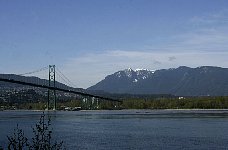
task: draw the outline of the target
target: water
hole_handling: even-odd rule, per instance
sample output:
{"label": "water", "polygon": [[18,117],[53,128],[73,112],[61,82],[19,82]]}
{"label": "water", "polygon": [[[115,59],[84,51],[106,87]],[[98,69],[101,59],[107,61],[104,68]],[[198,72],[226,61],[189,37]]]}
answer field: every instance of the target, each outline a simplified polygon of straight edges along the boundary
{"label": "water", "polygon": [[[54,134],[54,138],[57,140],[63,140],[67,149],[101,149],[105,150],[114,149],[170,149],[168,150],[177,149],[228,149],[228,110],[222,110],[219,111],[215,110],[155,110],[122,110],[120,111],[89,111],[67,112],[53,112],[46,114],[51,116],[52,120],[52,126]],[[4,111],[0,113],[0,143],[4,148],[7,144],[7,135],[11,135],[17,124],[25,130],[25,134],[31,136],[31,126],[34,126],[39,119],[42,112],[24,111]]]}

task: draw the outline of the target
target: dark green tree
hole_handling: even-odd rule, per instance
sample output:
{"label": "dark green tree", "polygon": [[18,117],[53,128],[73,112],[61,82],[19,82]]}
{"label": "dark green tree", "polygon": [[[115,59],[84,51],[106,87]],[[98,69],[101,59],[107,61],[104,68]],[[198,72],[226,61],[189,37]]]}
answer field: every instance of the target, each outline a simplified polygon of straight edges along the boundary
{"label": "dark green tree", "polygon": [[65,149],[63,146],[63,141],[59,142],[55,141],[52,140],[52,129],[50,129],[51,121],[49,117],[46,121],[44,113],[43,113],[40,118],[39,122],[36,124],[34,128],[33,129],[32,127],[34,136],[31,140],[31,143],[25,135],[23,130],[21,129],[19,129],[18,124],[12,136],[8,136],[8,141],[9,141],[8,145],[8,149],[11,150],[23,150],[27,149],[32,150],[60,150]]}
{"label": "dark green tree", "polygon": [[28,141],[29,140],[25,137],[24,132],[21,128],[20,130],[17,124],[16,130],[15,128],[14,131],[13,136],[7,136],[9,142],[8,145],[8,149],[11,150],[21,150],[29,147]]}

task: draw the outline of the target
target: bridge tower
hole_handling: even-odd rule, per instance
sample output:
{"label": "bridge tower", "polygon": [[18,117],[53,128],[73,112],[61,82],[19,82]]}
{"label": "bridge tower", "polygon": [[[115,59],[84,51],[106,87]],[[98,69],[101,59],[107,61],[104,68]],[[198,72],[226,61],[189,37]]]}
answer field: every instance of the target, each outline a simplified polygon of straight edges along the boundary
{"label": "bridge tower", "polygon": [[[48,89],[48,99],[47,110],[54,109],[52,110],[56,110],[56,91],[54,90]],[[55,82],[56,81],[55,78],[55,65],[49,65],[49,87],[54,87],[54,88],[56,87]]]}

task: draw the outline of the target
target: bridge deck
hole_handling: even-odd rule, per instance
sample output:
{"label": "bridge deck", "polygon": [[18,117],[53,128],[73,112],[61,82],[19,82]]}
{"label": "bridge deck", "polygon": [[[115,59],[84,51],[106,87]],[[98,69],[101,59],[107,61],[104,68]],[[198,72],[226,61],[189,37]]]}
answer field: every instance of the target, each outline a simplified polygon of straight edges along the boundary
{"label": "bridge deck", "polygon": [[56,87],[50,87],[45,85],[41,85],[33,83],[29,83],[27,82],[21,81],[10,79],[8,79],[0,78],[0,81],[12,83],[18,84],[31,86],[35,87],[44,88],[52,90],[62,91],[64,92],[71,93],[79,95],[92,97],[106,100],[110,101],[121,102],[123,101],[113,99],[111,98],[104,97],[90,94],[76,91],[64,89]]}

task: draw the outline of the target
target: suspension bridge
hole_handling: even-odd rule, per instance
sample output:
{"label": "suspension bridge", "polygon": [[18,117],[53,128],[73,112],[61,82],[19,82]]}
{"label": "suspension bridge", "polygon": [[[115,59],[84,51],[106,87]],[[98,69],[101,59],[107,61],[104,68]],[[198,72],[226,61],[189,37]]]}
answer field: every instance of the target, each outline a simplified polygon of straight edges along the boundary
{"label": "suspension bridge", "polygon": [[[115,99],[110,98],[92,94],[89,93],[76,90],[75,85],[54,65],[50,65],[33,71],[21,74],[1,74],[0,77],[0,81],[5,82],[23,85],[34,87],[43,88],[48,90],[47,105],[47,110],[55,110],[57,109],[56,105],[57,101],[57,98],[56,91],[61,91],[65,93],[70,93],[78,95],[85,97],[87,97],[99,99],[114,102],[122,102],[122,101]],[[45,71],[48,70],[48,80],[37,78],[39,77],[33,77],[32,81],[31,78],[26,78],[23,76],[31,75],[37,73]],[[62,80],[62,82],[57,82],[56,77],[60,77],[58,78]],[[13,76],[16,75],[18,76]]]}

